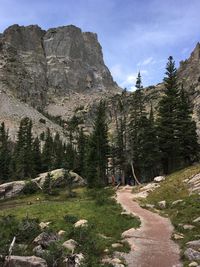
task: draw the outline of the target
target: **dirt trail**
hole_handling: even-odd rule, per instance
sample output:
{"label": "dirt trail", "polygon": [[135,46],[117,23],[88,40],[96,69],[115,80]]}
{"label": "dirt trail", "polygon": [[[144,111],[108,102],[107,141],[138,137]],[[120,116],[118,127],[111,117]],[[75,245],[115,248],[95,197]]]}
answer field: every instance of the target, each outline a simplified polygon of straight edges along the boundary
{"label": "dirt trail", "polygon": [[126,210],[139,217],[141,221],[141,227],[137,230],[134,231],[133,237],[127,239],[131,246],[131,250],[129,254],[123,255],[127,262],[129,267],[181,267],[182,265],[179,259],[179,249],[177,245],[170,239],[173,229],[173,228],[169,219],[160,216],[154,213],[140,207],[137,202],[133,201],[133,195],[130,188],[123,188],[117,192],[117,200],[122,206]]}

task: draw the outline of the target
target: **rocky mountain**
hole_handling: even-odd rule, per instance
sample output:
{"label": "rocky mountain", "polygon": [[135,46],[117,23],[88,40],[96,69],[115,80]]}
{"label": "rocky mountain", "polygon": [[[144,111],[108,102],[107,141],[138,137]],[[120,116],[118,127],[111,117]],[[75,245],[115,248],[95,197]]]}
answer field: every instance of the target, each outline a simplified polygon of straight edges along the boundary
{"label": "rocky mountain", "polygon": [[[0,113],[0,119],[7,121],[12,131],[19,122],[21,117],[32,114],[32,118],[36,125],[42,114],[33,109],[45,110],[49,113],[55,116],[60,115],[66,119],[72,116],[74,109],[83,105],[92,103],[103,96],[115,94],[120,89],[114,81],[108,69],[104,63],[102,49],[98,41],[96,34],[88,32],[83,32],[78,28],[72,25],[50,29],[46,31],[42,30],[38,25],[25,26],[13,25],[4,31],[0,36],[0,102],[1,106]],[[40,123],[37,128],[40,128]]]}

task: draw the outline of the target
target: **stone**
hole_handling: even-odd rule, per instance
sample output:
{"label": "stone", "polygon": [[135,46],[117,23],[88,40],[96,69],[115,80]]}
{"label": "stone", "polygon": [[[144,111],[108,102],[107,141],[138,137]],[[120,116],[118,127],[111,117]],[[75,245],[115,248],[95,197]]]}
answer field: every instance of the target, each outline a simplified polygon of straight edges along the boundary
{"label": "stone", "polygon": [[123,245],[119,243],[114,243],[110,246],[112,246],[112,248],[116,248],[123,247]]}
{"label": "stone", "polygon": [[165,209],[166,207],[166,201],[164,200],[159,202],[158,201],[158,205],[160,209]]}
{"label": "stone", "polygon": [[41,222],[39,225],[42,231],[43,230],[46,228],[48,228],[51,222]]}
{"label": "stone", "polygon": [[157,183],[159,183],[165,180],[167,178],[164,176],[158,176],[154,178],[153,181]]}
{"label": "stone", "polygon": [[155,208],[155,205],[151,204],[145,204],[144,207],[148,209],[152,209]]}
{"label": "stone", "polygon": [[194,225],[186,224],[181,227],[184,227],[182,228],[186,230],[190,230],[196,227]]}
{"label": "stone", "polygon": [[173,236],[174,241],[175,240],[179,240],[184,238],[184,235],[179,233],[174,233]]}
{"label": "stone", "polygon": [[184,253],[185,257],[191,261],[199,261],[200,259],[200,252],[195,250],[191,248],[188,248]]}
{"label": "stone", "polygon": [[198,267],[198,263],[193,261],[194,262],[192,262],[187,266],[192,267]]}
{"label": "stone", "polygon": [[173,202],[172,201],[172,206],[174,206],[178,204],[184,202],[182,201],[184,200],[181,199],[177,200]]}
{"label": "stone", "polygon": [[87,227],[88,225],[88,221],[84,219],[80,219],[82,220],[77,221],[74,225],[75,228],[80,227]]}
{"label": "stone", "polygon": [[14,197],[20,194],[23,190],[25,186],[25,181],[12,181],[14,182],[5,183],[0,185],[0,199],[5,199]]}
{"label": "stone", "polygon": [[76,248],[78,244],[75,240],[71,239],[70,239],[66,241],[62,244],[63,247],[69,250],[73,253],[74,249]]}
{"label": "stone", "polygon": [[47,248],[50,244],[57,241],[58,239],[58,238],[57,234],[52,233],[48,233],[44,232],[42,233],[36,237],[33,241],[33,244],[37,245],[41,245],[43,248]]}
{"label": "stone", "polygon": [[33,252],[36,256],[41,257],[43,256],[46,250],[43,249],[41,245],[39,245],[33,248]]}
{"label": "stone", "polygon": [[76,173],[72,171],[70,171],[69,174],[73,180],[73,184],[79,186],[85,186],[86,185],[86,181],[79,175]]}
{"label": "stone", "polygon": [[16,256],[10,255],[12,256],[6,257],[4,267],[47,267],[47,264],[45,260],[39,257],[33,256]]}
{"label": "stone", "polygon": [[135,232],[135,228],[131,228],[131,229],[124,231],[121,236],[123,237],[121,238],[130,238],[134,236]]}
{"label": "stone", "polygon": [[65,263],[65,266],[68,267],[77,267],[81,266],[81,265],[84,260],[84,255],[81,253],[77,254],[72,254],[68,256],[64,259],[63,263]]}
{"label": "stone", "polygon": [[58,232],[58,236],[61,238],[65,236],[66,232],[67,231],[61,230]]}
{"label": "stone", "polygon": [[199,223],[200,221],[200,217],[199,217],[195,219],[194,218],[193,223]]}
{"label": "stone", "polygon": [[196,240],[190,241],[186,243],[187,247],[199,250],[200,248],[200,239],[198,240]]}

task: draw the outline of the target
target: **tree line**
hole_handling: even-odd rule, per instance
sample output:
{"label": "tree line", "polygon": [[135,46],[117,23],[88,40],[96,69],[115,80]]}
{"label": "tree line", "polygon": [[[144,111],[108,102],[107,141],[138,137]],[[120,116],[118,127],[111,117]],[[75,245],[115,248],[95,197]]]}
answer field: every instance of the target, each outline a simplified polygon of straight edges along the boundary
{"label": "tree line", "polygon": [[[101,101],[97,107],[92,132],[86,136],[83,130],[78,128],[78,122],[74,117],[68,124],[67,132],[68,140],[67,144],[63,141],[57,132],[53,137],[49,129],[38,137],[33,137],[32,132],[32,121],[28,118],[22,118],[17,137],[17,142],[14,144],[10,142],[8,132],[3,122],[0,127],[0,182],[19,179],[28,179],[35,176],[39,173],[49,171],[58,168],[63,168],[76,171],[77,173],[86,178],[89,186],[94,187],[108,185],[108,177],[112,175],[122,177],[133,176],[141,182],[151,181],[154,176],[162,173],[167,174],[172,172],[178,169],[189,165],[198,160],[199,146],[197,140],[196,125],[192,118],[192,112],[188,96],[183,87],[177,83],[177,72],[173,58],[170,56],[166,68],[166,74],[164,80],[164,93],[159,103],[156,116],[152,106],[148,114],[145,107],[145,97],[140,72],[138,75],[136,83],[136,90],[131,96],[127,97],[126,89],[122,94],[113,98],[111,110],[106,101]],[[108,126],[108,116],[109,112],[114,124],[114,133],[110,133]]]}

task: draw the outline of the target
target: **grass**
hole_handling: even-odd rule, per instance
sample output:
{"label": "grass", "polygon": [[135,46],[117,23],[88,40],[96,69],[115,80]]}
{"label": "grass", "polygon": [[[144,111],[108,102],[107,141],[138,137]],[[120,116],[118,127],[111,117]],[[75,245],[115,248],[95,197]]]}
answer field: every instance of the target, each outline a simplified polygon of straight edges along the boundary
{"label": "grass", "polygon": [[[121,241],[121,233],[126,230],[133,227],[139,227],[139,220],[130,216],[121,215],[122,208],[115,201],[110,199],[110,197],[113,193],[109,189],[98,193],[99,197],[98,199],[91,196],[94,192],[92,194],[85,189],[76,189],[76,198],[67,198],[64,191],[57,196],[46,196],[42,194],[36,194],[8,200],[0,202],[0,216],[13,215],[19,220],[23,219],[25,217],[32,218],[36,218],[44,222],[51,221],[51,230],[53,231],[66,230],[66,237],[71,238],[73,230],[73,224],[65,219],[64,217],[74,217],[78,219],[87,219],[94,235],[103,235],[110,238],[97,238],[96,242],[101,248],[102,253],[107,247],[111,253],[113,251],[111,244]],[[127,243],[120,250],[127,251]]]}
{"label": "grass", "polygon": [[[165,181],[161,183],[161,187],[155,190],[154,192],[150,193],[145,202],[147,203],[154,204],[157,208],[157,204],[159,201],[166,200],[167,205],[165,210],[163,211],[164,215],[167,214],[170,218],[175,228],[175,231],[184,235],[183,239],[177,241],[181,248],[183,252],[186,247],[186,242],[193,240],[200,239],[200,223],[194,223],[193,220],[200,216],[200,195],[196,194],[190,195],[187,188],[186,183],[184,183],[184,180],[200,172],[200,165],[196,165],[182,170],[169,175]],[[188,230],[184,230],[182,226],[180,226],[186,224],[190,224],[195,226],[195,228]],[[181,199],[184,201],[172,206],[173,201],[177,200]],[[188,262],[183,255],[183,260],[186,267]]]}

